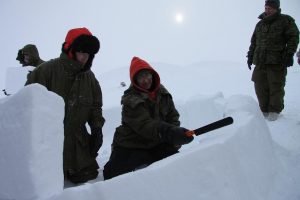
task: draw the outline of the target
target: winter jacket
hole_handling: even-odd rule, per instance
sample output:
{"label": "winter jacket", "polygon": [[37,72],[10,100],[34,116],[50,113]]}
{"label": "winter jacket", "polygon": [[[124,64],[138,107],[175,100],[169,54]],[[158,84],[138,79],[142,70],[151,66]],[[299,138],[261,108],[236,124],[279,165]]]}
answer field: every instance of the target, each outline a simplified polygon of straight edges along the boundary
{"label": "winter jacket", "polygon": [[[120,146],[120,147],[144,149],[149,149],[162,143],[158,130],[159,122],[164,121],[177,126],[180,126],[179,118],[179,114],[176,109],[171,95],[164,86],[160,84],[160,79],[158,73],[147,63],[139,58],[135,57],[131,64],[130,70],[131,86],[125,91],[121,101],[122,106],[122,124],[116,128],[112,146],[115,147]],[[151,71],[153,75],[153,84],[149,92],[144,90],[137,85],[135,81],[135,76],[141,69],[147,69]]]}
{"label": "winter jacket", "polygon": [[297,46],[299,42],[299,31],[297,27],[293,18],[288,15],[281,14],[280,9],[276,14],[266,17],[264,13],[259,16],[260,21],[257,24],[251,39],[251,44],[249,48],[248,54],[248,58],[253,59],[253,64],[257,65],[268,64],[277,64],[281,65],[284,61],[285,55],[292,55],[296,52]]}
{"label": "winter jacket", "polygon": [[105,120],[102,115],[102,94],[100,86],[95,76],[91,70],[83,71],[80,63],[70,58],[63,52],[60,57],[49,61],[42,64],[29,74],[26,84],[38,83],[43,85],[50,91],[52,91],[59,95],[64,99],[65,105],[64,130],[64,171],[71,169],[77,171],[92,165],[96,165],[95,157],[92,156],[90,152],[89,142],[90,136],[86,128],[86,123],[88,123],[91,129],[96,128],[102,128]]}
{"label": "winter jacket", "polygon": [[[16,59],[17,60],[19,60],[22,65],[23,63],[23,66],[31,66],[36,67],[42,63],[45,62],[41,59],[40,59],[38,50],[37,50],[36,46],[32,44],[29,44],[23,47],[23,48],[19,50],[18,55]],[[29,63],[25,63],[24,60],[24,55],[29,55]]]}

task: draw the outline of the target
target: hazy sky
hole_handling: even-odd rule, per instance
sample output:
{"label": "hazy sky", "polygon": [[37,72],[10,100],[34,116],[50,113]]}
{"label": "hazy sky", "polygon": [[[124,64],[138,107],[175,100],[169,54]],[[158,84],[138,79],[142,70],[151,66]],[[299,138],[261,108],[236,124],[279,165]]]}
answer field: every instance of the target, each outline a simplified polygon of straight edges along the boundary
{"label": "hazy sky", "polygon": [[[138,56],[150,62],[163,62],[172,64],[183,65],[208,60],[246,62],[246,55],[254,27],[258,20],[257,16],[264,10],[264,0],[151,0],[117,0],[88,0],[82,1],[76,0],[52,1],[32,0],[23,1],[15,0],[0,0],[0,26],[2,31],[0,40],[2,44],[0,78],[0,89],[4,88],[5,74],[8,67],[22,66],[15,60],[18,50],[28,43],[33,43],[37,45],[42,59],[47,60],[58,57],[61,51],[61,46],[69,29],[77,27],[87,27],[101,41],[101,49],[95,58],[93,68],[97,75],[114,68],[128,66],[133,56]],[[291,15],[300,28],[300,0],[286,0],[281,2],[282,12]],[[183,19],[181,23],[177,23],[175,19],[176,13],[182,13]]]}

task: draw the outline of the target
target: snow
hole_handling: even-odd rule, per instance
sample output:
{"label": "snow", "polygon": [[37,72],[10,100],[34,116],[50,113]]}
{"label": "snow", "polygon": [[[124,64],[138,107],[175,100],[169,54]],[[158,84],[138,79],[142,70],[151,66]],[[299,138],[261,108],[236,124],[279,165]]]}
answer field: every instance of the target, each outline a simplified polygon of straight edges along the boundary
{"label": "snow", "polygon": [[[55,94],[36,84],[24,87],[20,84],[13,95],[0,99],[0,124],[1,128],[0,143],[1,158],[0,183],[0,199],[47,199],[51,200],[102,199],[106,200],[115,199],[131,200],[136,199],[206,199],[210,200],[219,199],[230,200],[234,199],[253,200],[300,200],[300,133],[300,94],[295,92],[300,81],[299,77],[300,69],[296,66],[289,68],[286,87],[285,108],[277,121],[269,122],[264,118],[259,110],[251,79],[251,73],[244,64],[229,62],[201,62],[187,66],[178,66],[170,64],[155,62],[150,63],[160,74],[162,82],[173,96],[175,104],[181,115],[182,126],[193,129],[230,115],[234,118],[234,124],[199,136],[191,143],[182,147],[179,153],[155,163],[148,167],[104,181],[101,172],[97,179],[81,185],[75,185],[63,181],[62,167],[63,107],[62,99]],[[121,109],[120,100],[124,90],[129,86],[129,67],[127,66],[97,75],[102,89],[104,101],[103,113],[106,120],[103,130],[104,134],[104,142],[97,160],[102,170],[110,155],[110,146],[115,128],[120,124],[121,116]],[[5,83],[18,85],[8,79]],[[120,82],[125,82],[127,86],[122,88]]]}
{"label": "snow", "polygon": [[11,67],[6,70],[6,86],[5,88],[8,94],[13,94],[20,90],[25,84],[26,82],[28,73],[29,73],[35,68],[31,66],[26,66],[28,67]]}
{"label": "snow", "polygon": [[62,192],[63,188],[62,158],[63,144],[63,131],[64,103],[62,98],[51,92],[48,92],[46,88],[37,84],[23,88],[17,93],[0,101],[0,124],[1,130],[0,149],[1,155],[0,164],[1,168],[0,173],[0,199],[39,199],[48,197],[56,193]]}
{"label": "snow", "polygon": [[[170,199],[275,200],[300,200],[300,97],[299,93],[300,77],[300,67],[295,63],[293,67],[289,68],[285,90],[285,108],[277,121],[270,122],[263,118],[259,111],[250,72],[246,65],[246,57],[252,32],[258,20],[257,16],[264,10],[263,0],[242,1],[238,0],[222,1],[139,1],[135,0],[121,1],[107,1],[89,0],[83,3],[79,1],[30,1],[23,2],[12,0],[0,2],[1,27],[4,31],[0,41],[5,50],[1,52],[0,89],[5,89],[11,96],[7,97],[0,92],[0,200],[29,200],[117,199],[129,200],[136,199]],[[123,92],[129,85],[129,69],[130,59],[135,55],[147,60],[159,72],[162,82],[172,94],[175,104],[181,115],[182,126],[193,129],[227,116],[234,117],[234,124],[208,133],[198,137],[191,143],[182,147],[180,153],[158,162],[146,168],[105,181],[100,173],[97,179],[81,185],[75,185],[63,181],[62,162],[63,120],[64,106],[61,98],[38,85],[24,86],[30,67],[21,67],[16,58],[17,51],[26,44],[32,43],[37,45],[42,59],[48,60],[59,56],[64,38],[68,30],[75,27],[87,27],[100,39],[101,49],[94,59],[93,70],[101,84],[104,102],[103,111],[106,122],[103,128],[104,142],[97,160],[102,170],[110,155],[110,147],[115,129],[121,123],[121,107],[120,102]],[[282,13],[291,15],[300,26],[299,0],[281,1]],[[180,25],[173,22],[173,15],[179,11],[184,14],[184,21]],[[122,88],[120,82],[125,82],[127,86]],[[30,13],[34,5],[35,11]]]}

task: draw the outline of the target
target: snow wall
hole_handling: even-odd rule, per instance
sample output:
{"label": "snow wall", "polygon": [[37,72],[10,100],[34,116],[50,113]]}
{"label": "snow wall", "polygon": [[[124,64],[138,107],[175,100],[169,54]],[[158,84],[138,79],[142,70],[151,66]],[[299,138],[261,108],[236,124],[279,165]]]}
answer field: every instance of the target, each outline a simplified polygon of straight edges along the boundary
{"label": "snow wall", "polygon": [[63,188],[63,175],[62,162],[63,142],[64,136],[63,129],[64,103],[62,98],[55,94],[47,91],[45,87],[37,84],[26,86],[14,95],[1,99],[0,104],[0,150],[1,154],[0,161],[0,200],[13,200],[41,199],[62,192]]}

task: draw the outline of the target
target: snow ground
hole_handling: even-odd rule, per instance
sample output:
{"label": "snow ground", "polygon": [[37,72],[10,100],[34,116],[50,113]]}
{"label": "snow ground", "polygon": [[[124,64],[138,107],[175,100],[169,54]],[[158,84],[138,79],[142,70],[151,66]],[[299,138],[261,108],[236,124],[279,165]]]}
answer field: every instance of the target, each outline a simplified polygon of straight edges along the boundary
{"label": "snow ground", "polygon": [[[227,116],[233,116],[234,124],[198,137],[191,143],[182,147],[180,153],[156,163],[146,168],[105,181],[101,175],[97,179],[76,187],[68,182],[63,188],[63,178],[61,166],[62,138],[62,103],[61,98],[42,87],[35,85],[23,88],[15,85],[16,90],[12,96],[0,99],[1,152],[0,189],[0,199],[49,199],[53,200],[64,199],[126,199],[207,199],[211,200],[216,199],[295,200],[300,200],[300,111],[300,95],[296,92],[300,82],[299,75],[300,71],[297,66],[290,68],[287,79],[285,103],[286,107],[277,121],[271,122],[264,119],[258,108],[252,82],[250,81],[251,73],[246,67],[239,63],[219,62],[205,62],[187,66],[177,66],[160,63],[151,63],[160,74],[162,82],[172,94],[176,105],[181,115],[182,126],[192,129],[198,127]],[[104,116],[107,120],[103,130],[104,134],[104,142],[97,159],[101,169],[108,159],[110,154],[110,146],[115,128],[120,124],[120,99],[123,92],[129,85],[129,68],[125,67],[102,74],[98,77],[103,91],[104,101]],[[126,83],[126,87],[119,86],[122,81]],[[16,82],[5,81],[11,85]]]}

